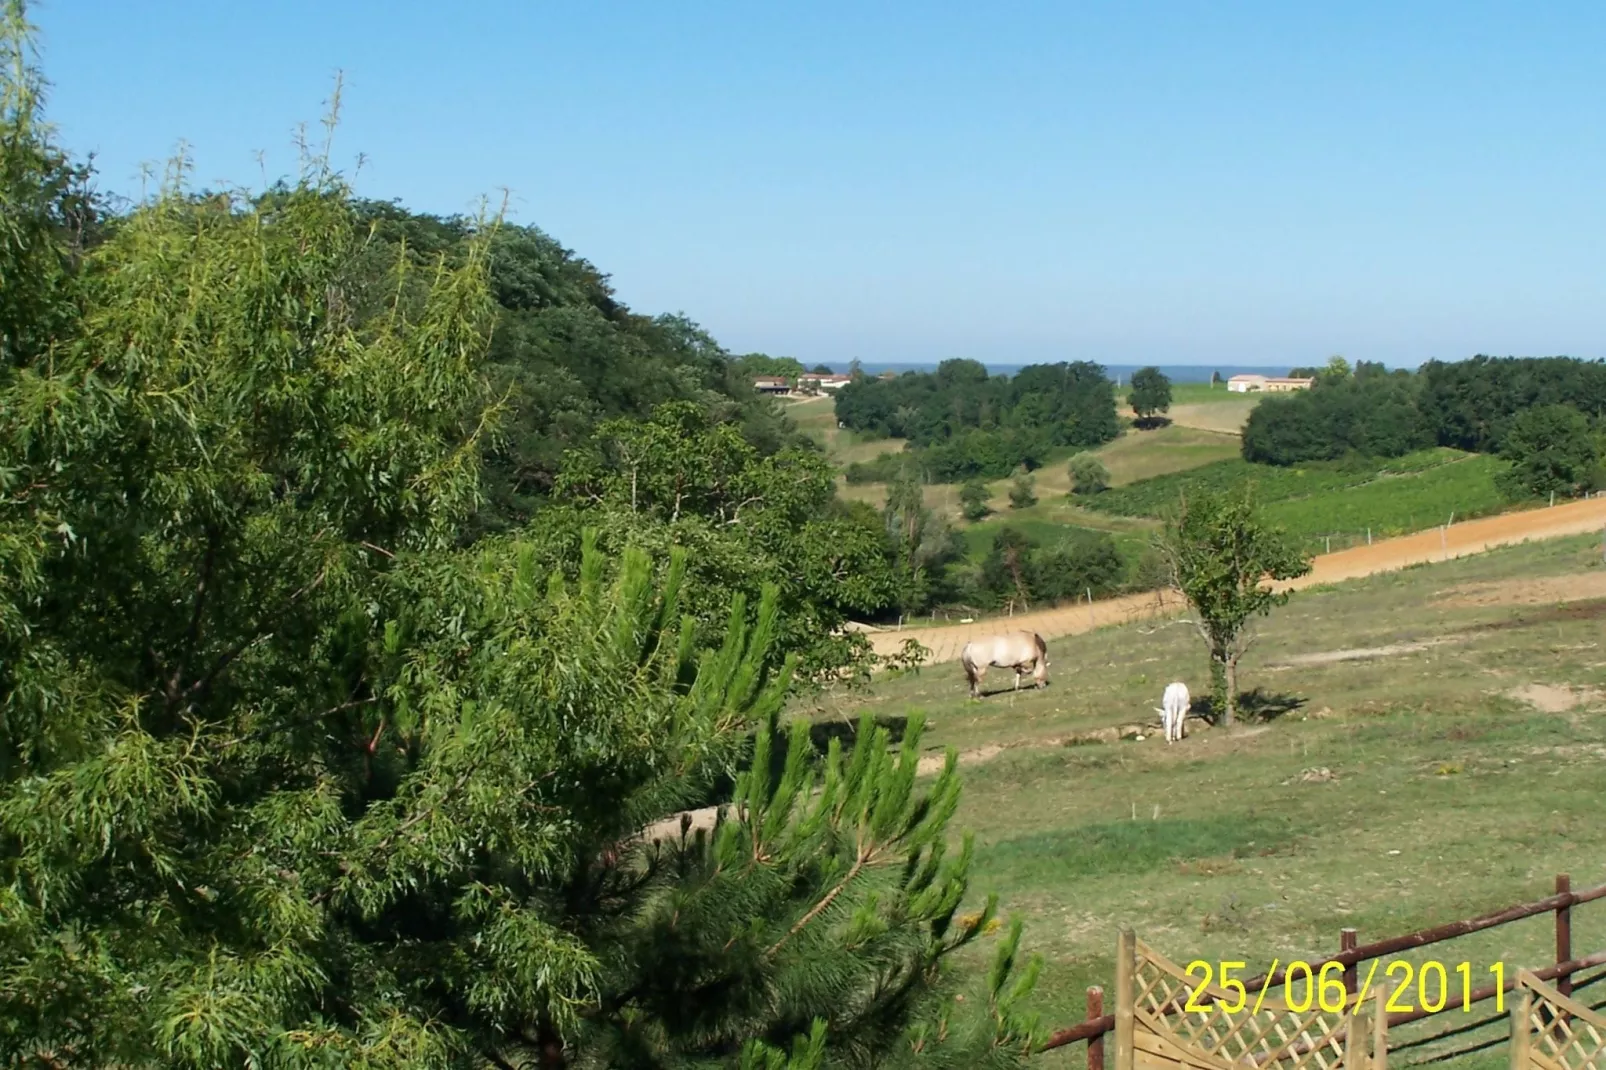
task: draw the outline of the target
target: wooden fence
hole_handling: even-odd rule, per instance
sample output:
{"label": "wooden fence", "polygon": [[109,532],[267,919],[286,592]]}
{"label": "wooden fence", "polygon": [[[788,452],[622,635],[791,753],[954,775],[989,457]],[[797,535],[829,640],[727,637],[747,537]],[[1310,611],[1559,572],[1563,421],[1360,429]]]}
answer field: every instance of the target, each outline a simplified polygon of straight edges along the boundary
{"label": "wooden fence", "polygon": [[1510,1070],[1606,1070],[1606,1016],[1546,985],[1532,971],[1520,970],[1517,976],[1517,999],[1511,1013],[1510,1046]]}
{"label": "wooden fence", "polygon": [[[1419,1037],[1389,1042],[1389,1028],[1471,1007],[1519,986],[1517,971],[1499,983],[1451,995],[1440,1009],[1384,1012],[1385,989],[1374,985],[1365,1004],[1344,1014],[1294,1010],[1267,995],[1257,1013],[1224,1011],[1216,999],[1233,1000],[1236,995],[1207,987],[1190,1013],[1184,1009],[1197,981],[1123,929],[1117,948],[1114,1013],[1105,1013],[1103,988],[1088,989],[1086,1020],[1052,1035],[1040,1051],[1086,1041],[1088,1070],[1104,1070],[1107,1035],[1114,1034],[1116,1070],[1223,1070],[1228,1067],[1276,1068],[1280,1070],[1385,1070],[1390,1050],[1398,1052],[1425,1046],[1499,1022],[1503,1013]],[[1573,992],[1606,979],[1606,968],[1580,981],[1577,974],[1606,965],[1606,951],[1575,958],[1572,951],[1571,918],[1573,907],[1606,898],[1606,885],[1574,892],[1566,874],[1556,876],[1555,895],[1471,918],[1359,946],[1355,928],[1341,930],[1339,953],[1308,965],[1315,975],[1331,962],[1342,965],[1345,992],[1356,996],[1356,965],[1548,913],[1554,916],[1555,963],[1520,974],[1537,984],[1554,980],[1556,998],[1567,1001],[1567,1010],[1541,1012],[1559,1022],[1595,1020],[1578,1017],[1572,1008],[1596,1011],[1571,999]],[[1270,992],[1287,982],[1286,968],[1242,982],[1249,993]],[[1499,1037],[1421,1061],[1432,1062],[1488,1048],[1507,1038]],[[1542,1070],[1583,1070],[1583,1062],[1557,1062]],[[1598,1050],[1588,1070],[1606,1070]],[[1583,1050],[1575,1044],[1566,1051],[1576,1054]]]}

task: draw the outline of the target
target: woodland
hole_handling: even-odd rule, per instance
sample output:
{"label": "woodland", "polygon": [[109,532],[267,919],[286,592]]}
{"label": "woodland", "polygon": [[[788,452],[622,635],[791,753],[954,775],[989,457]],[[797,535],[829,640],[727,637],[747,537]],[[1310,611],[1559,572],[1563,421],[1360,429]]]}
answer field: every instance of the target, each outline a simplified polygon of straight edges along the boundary
{"label": "woodland", "polygon": [[[1021,929],[970,885],[971,840],[950,826],[960,793],[953,750],[938,776],[916,779],[920,718],[901,727],[901,749],[873,720],[819,748],[806,720],[780,719],[789,691],[854,666],[853,644],[833,634],[844,613],[896,597],[883,516],[836,502],[825,460],[747,386],[746,373],[694,323],[629,311],[597,270],[537,230],[487,216],[444,220],[355,196],[319,149],[267,191],[190,190],[182,159],[148,199],[118,206],[52,137],[23,5],[12,0],[0,24],[0,1059],[35,1067],[739,1067],[745,1069],[1018,1065],[1037,1029],[1018,1009],[1038,968],[1018,956]],[[709,803],[729,803],[725,821],[694,829],[675,815]],[[951,963],[980,941],[981,973]]]}
{"label": "woodland", "polygon": [[1599,462],[1606,453],[1606,363],[1567,357],[1495,358],[1480,355],[1461,362],[1429,361],[1414,372],[1385,370],[1382,365],[1360,362],[1352,372],[1340,358],[1321,369],[1307,369],[1317,380],[1309,391],[1265,398],[1251,413],[1243,431],[1242,455],[1246,461],[1282,466],[1355,457],[1393,458],[1434,446],[1498,455],[1513,462],[1504,484],[1513,497],[1573,496],[1606,486]]}

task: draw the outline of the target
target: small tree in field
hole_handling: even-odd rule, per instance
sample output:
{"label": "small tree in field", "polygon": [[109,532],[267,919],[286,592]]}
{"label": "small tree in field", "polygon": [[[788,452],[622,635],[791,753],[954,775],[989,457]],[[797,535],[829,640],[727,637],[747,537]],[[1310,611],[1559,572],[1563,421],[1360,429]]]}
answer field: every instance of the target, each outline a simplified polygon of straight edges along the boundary
{"label": "small tree in field", "polygon": [[959,498],[965,519],[974,522],[983,519],[989,512],[988,500],[990,495],[986,484],[980,480],[966,481],[960,490]]}
{"label": "small tree in field", "polygon": [[1021,474],[1013,480],[1009,493],[1010,508],[1015,509],[1024,509],[1036,504],[1038,499],[1035,493],[1035,478],[1028,474]]}
{"label": "small tree in field", "polygon": [[1251,622],[1286,602],[1290,593],[1263,586],[1264,580],[1282,581],[1306,574],[1312,565],[1309,557],[1295,547],[1280,530],[1268,528],[1259,519],[1249,486],[1240,491],[1183,498],[1177,513],[1167,524],[1156,545],[1169,569],[1171,582],[1188,600],[1194,610],[1197,627],[1211,653],[1213,689],[1226,726],[1233,723],[1236,711],[1238,661],[1252,643]]}
{"label": "small tree in field", "polygon": [[1172,399],[1171,381],[1157,367],[1145,367],[1134,373],[1127,400],[1137,417],[1140,424],[1148,424],[1156,417],[1168,410]]}
{"label": "small tree in field", "polygon": [[1073,457],[1069,463],[1068,469],[1073,493],[1080,495],[1090,495],[1100,493],[1108,488],[1110,479],[1108,471],[1097,457],[1089,453],[1082,453]]}

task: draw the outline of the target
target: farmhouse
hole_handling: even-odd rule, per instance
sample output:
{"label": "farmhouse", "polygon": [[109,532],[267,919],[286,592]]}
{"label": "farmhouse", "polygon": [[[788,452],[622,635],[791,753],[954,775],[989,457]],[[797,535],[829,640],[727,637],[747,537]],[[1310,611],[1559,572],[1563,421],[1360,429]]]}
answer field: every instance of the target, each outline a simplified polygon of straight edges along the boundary
{"label": "farmhouse", "polygon": [[834,391],[852,381],[852,376],[843,374],[808,374],[799,378],[801,382],[815,382],[821,390]]}
{"label": "farmhouse", "polygon": [[790,394],[791,389],[791,381],[784,377],[770,376],[761,376],[754,379],[754,389],[761,393],[780,395]]}
{"label": "farmhouse", "polygon": [[1284,392],[1309,389],[1315,380],[1311,378],[1270,377],[1257,374],[1233,375],[1228,381],[1228,391],[1233,392]]}

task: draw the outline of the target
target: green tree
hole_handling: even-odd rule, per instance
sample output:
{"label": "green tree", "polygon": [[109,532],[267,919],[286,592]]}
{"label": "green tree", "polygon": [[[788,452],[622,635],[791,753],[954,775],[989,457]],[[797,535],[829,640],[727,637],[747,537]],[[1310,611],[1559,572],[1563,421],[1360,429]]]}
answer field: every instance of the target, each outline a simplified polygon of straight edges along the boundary
{"label": "green tree", "polygon": [[1210,386],[1213,388],[1219,383],[1223,381],[1222,377],[1219,370],[1213,370],[1210,381]]}
{"label": "green tree", "polygon": [[973,479],[965,483],[961,488],[959,495],[963,516],[968,520],[974,522],[983,519],[991,511],[988,503],[990,499],[990,492],[986,483],[978,479]]}
{"label": "green tree", "polygon": [[1147,425],[1152,419],[1168,410],[1172,399],[1172,383],[1156,366],[1141,368],[1133,374],[1127,401],[1141,424]]}
{"label": "green tree", "polygon": [[1537,406],[1521,412],[1514,418],[1505,434],[1501,455],[1511,461],[1511,468],[1500,474],[1501,488],[1513,498],[1529,496],[1544,497],[1553,493],[1571,498],[1593,488],[1600,460],[1599,448],[1588,418],[1570,406],[1554,404]]}
{"label": "green tree", "polygon": [[1257,514],[1251,485],[1241,490],[1182,498],[1177,514],[1169,519],[1155,546],[1166,561],[1172,584],[1187,598],[1194,611],[1195,623],[1210,652],[1213,679],[1220,679],[1217,703],[1225,724],[1233,724],[1237,706],[1237,662],[1252,643],[1251,622],[1286,602],[1289,592],[1264,585],[1267,579],[1278,583],[1307,573],[1312,562],[1279,530],[1266,527]]}
{"label": "green tree", "polygon": [[950,526],[925,506],[924,488],[918,477],[918,468],[905,461],[889,485],[882,515],[886,527],[898,591],[898,607],[902,613],[916,612],[930,604],[934,582],[944,566],[962,556],[963,546]]}
{"label": "green tree", "polygon": [[1108,471],[1098,457],[1091,453],[1080,453],[1073,457],[1068,464],[1068,472],[1073,493],[1081,495],[1094,495],[1108,489],[1110,479]]}
{"label": "green tree", "polygon": [[655,409],[647,420],[625,418],[604,422],[588,446],[567,452],[548,507],[531,523],[528,536],[542,545],[542,561],[553,566],[576,561],[583,528],[600,529],[604,549],[616,554],[632,542],[663,554],[675,545],[692,548],[693,584],[688,605],[707,638],[721,629],[728,592],[743,591],[755,605],[763,582],[779,582],[783,609],[775,657],[800,652],[808,679],[869,663],[870,650],[862,635],[840,629],[849,616],[873,615],[897,604],[897,586],[888,560],[884,521],[870,505],[836,500],[832,467],[816,450],[789,450],[765,456],[733,424],[713,422],[704,408],[692,402],[670,402]]}
{"label": "green tree", "polygon": [[755,377],[762,376],[783,377],[794,381],[804,373],[804,366],[797,359],[790,357],[775,357],[760,353],[750,353],[732,358],[743,375]]}
{"label": "green tree", "polygon": [[1011,483],[1009,494],[1010,508],[1015,509],[1023,509],[1035,505],[1038,501],[1035,491],[1035,478],[1026,472],[1017,476]]}
{"label": "green tree", "polygon": [[[494,220],[415,283],[405,259],[377,278],[361,261],[369,229],[323,160],[311,159],[299,181],[264,198],[164,191],[122,221],[76,272],[66,231],[40,220],[6,223],[29,244],[4,263],[63,265],[40,297],[7,305],[8,356],[0,388],[0,988],[0,1058],[13,1065],[368,1067],[751,1065],[787,1048],[822,1065],[1006,1065],[1028,1048],[1034,1024],[1017,1011],[1036,969],[1015,970],[1019,928],[1000,944],[989,984],[960,1012],[948,959],[987,931],[994,907],[960,919],[971,849],[946,850],[958,791],[955,756],[917,791],[917,745],[896,757],[868,720],[850,757],[839,746],[815,763],[802,721],[788,727],[784,760],[769,761],[794,658],[772,669],[781,592],[731,599],[722,636],[705,649],[684,613],[690,552],[625,549],[614,568],[586,531],[571,578],[546,570],[522,533],[462,544],[480,495],[479,450],[500,416],[480,378],[496,307],[488,284]],[[732,814],[709,835],[661,838],[656,827],[735,780]],[[0,174],[24,190],[48,177],[0,141]],[[15,110],[27,66],[0,66],[0,101]],[[19,53],[26,41],[13,3],[0,42]]]}

